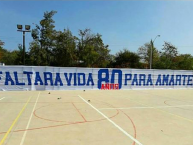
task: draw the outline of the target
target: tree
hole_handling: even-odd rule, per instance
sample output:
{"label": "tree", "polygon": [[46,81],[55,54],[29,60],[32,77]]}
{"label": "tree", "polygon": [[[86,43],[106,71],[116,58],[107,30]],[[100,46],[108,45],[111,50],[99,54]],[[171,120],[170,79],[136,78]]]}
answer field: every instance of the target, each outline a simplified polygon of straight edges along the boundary
{"label": "tree", "polygon": [[184,70],[193,70],[193,56],[190,55],[192,54],[182,54],[176,57],[177,63],[177,69]]}
{"label": "tree", "polygon": [[3,49],[0,45],[0,63],[3,56],[3,53],[2,49]]}
{"label": "tree", "polygon": [[[138,48],[138,52],[137,52],[140,57],[140,60],[143,64],[144,62],[144,67],[147,68],[149,68],[150,64],[151,48],[152,47],[150,43],[145,43],[144,45]],[[152,58],[152,68],[155,68],[156,64],[156,62],[157,62],[159,58],[159,54],[158,50],[154,47],[153,46],[152,53],[153,55],[152,56],[153,60]]]}
{"label": "tree", "polygon": [[68,29],[64,29],[64,31],[59,31],[56,33],[55,40],[55,45],[53,49],[53,54],[54,58],[53,65],[58,66],[74,66],[76,65],[77,55],[76,45],[77,37],[73,36],[70,30]]}
{"label": "tree", "polygon": [[162,52],[160,52],[160,59],[159,66],[163,69],[177,69],[177,58],[176,60],[178,53],[177,48],[175,46],[168,42],[164,42],[163,49],[162,47]]}
{"label": "tree", "polygon": [[4,41],[3,43],[0,39],[0,63],[3,56],[3,49]]}
{"label": "tree", "polygon": [[[80,38],[74,37],[69,29],[62,31],[56,31],[55,29],[53,17],[56,12],[52,11],[44,13],[44,19],[40,20],[40,25],[36,25],[36,28],[32,30],[33,42],[30,43],[30,53],[29,51],[31,61],[33,65],[42,65],[65,66],[73,66],[96,67],[105,67],[109,64],[110,58],[110,53],[109,55],[110,50],[108,49],[108,45],[104,45],[101,34],[91,34],[90,29],[80,30],[79,33]],[[79,64],[80,60],[84,63]]]}
{"label": "tree", "polygon": [[[11,51],[13,52],[11,53],[16,53],[17,57],[15,58],[14,63],[16,65],[23,65],[23,47],[20,43],[18,46],[18,50]],[[31,65],[29,54],[28,52],[25,52],[25,65]]]}
{"label": "tree", "polygon": [[[30,44],[30,52],[32,61],[35,62],[36,65],[50,65],[51,61],[53,60],[52,51],[54,44],[54,39],[56,31],[54,30],[55,26],[54,27],[55,20],[54,22],[53,17],[56,12],[57,11],[51,11],[49,12],[45,12],[44,15],[44,19],[41,20],[39,25],[36,24],[36,28],[32,30],[32,36],[34,41]],[[37,59],[36,55],[40,55],[38,57]]]}
{"label": "tree", "polygon": [[115,67],[115,61],[116,63],[115,56],[116,55],[110,54],[109,57],[109,65],[108,63],[107,68],[111,68]]}
{"label": "tree", "polygon": [[1,58],[0,57],[0,62],[5,63],[7,65],[15,65],[15,61],[17,57],[17,51],[16,50],[12,51],[7,51],[6,49],[0,48],[0,52],[3,54]]}
{"label": "tree", "polygon": [[5,50],[0,46],[0,62],[4,63],[3,62],[3,58]]}
{"label": "tree", "polygon": [[44,65],[48,65],[49,64],[45,62],[46,57],[47,53],[48,52],[44,49],[41,49],[40,43],[38,41],[34,41],[30,43],[30,48],[29,46],[30,51],[29,52],[30,60],[32,63],[30,64],[38,66]]}
{"label": "tree", "polygon": [[0,47],[1,49],[4,44],[4,42],[0,40]]}
{"label": "tree", "polygon": [[[8,65],[22,65],[23,63],[23,49],[21,44],[18,45],[18,50],[9,51],[1,47],[0,48],[0,55],[1,53],[0,62],[6,63],[4,64]],[[30,64],[29,60],[29,56],[27,52],[26,53],[26,64]]]}
{"label": "tree", "polygon": [[129,50],[124,49],[122,52],[122,50],[117,53],[116,52],[115,58],[114,67],[129,68],[139,68],[140,66],[140,58],[136,53],[128,51]]}
{"label": "tree", "polygon": [[108,45],[103,44],[102,35],[98,34],[91,34],[91,33],[90,29],[86,29],[84,30],[79,30],[79,34],[80,38],[78,40],[78,44],[77,48],[78,54],[78,61],[83,61],[83,62],[82,66],[87,67],[105,67],[109,64],[110,60],[110,53],[109,55],[110,50],[108,49]]}

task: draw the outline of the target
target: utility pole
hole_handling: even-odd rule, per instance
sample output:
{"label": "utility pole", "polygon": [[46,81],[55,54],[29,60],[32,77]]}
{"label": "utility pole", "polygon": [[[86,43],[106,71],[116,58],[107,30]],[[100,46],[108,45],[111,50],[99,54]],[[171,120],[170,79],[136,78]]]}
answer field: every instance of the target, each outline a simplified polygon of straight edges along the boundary
{"label": "utility pole", "polygon": [[18,30],[16,30],[23,33],[23,65],[25,65],[25,32],[31,32],[30,29],[30,25],[25,25],[25,30],[21,29],[24,27],[21,25],[17,25]]}
{"label": "utility pole", "polygon": [[153,44],[152,38],[150,42],[151,46],[150,59],[150,69],[152,69],[152,65],[153,55],[153,47],[154,49]]}
{"label": "utility pole", "polygon": [[153,54],[154,42],[158,36],[159,38],[160,36],[161,35],[157,35],[154,40],[153,42],[151,38],[151,42],[150,40],[151,47],[151,51],[150,54],[151,52],[150,57],[150,69],[152,69],[153,59]]}

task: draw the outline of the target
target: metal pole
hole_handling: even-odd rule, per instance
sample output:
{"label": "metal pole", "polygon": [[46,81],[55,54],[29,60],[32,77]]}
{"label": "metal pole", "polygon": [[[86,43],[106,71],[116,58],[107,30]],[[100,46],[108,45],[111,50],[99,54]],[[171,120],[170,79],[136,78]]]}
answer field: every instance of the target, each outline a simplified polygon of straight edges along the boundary
{"label": "metal pole", "polygon": [[150,59],[150,69],[152,69],[152,61],[153,49],[153,41],[151,39],[151,44],[150,42],[151,46]]}
{"label": "metal pole", "polygon": [[152,54],[151,65],[151,69],[153,69],[153,62],[154,52],[153,54],[154,50],[154,41],[152,41]]}
{"label": "metal pole", "polygon": [[23,65],[25,65],[25,32],[31,32],[30,29],[30,25],[25,25],[25,30],[22,30],[23,26],[18,24],[17,27],[18,30],[16,31],[23,32]]}
{"label": "metal pole", "polygon": [[150,61],[150,69],[152,69],[153,59],[153,50],[154,46],[152,45],[154,45],[154,41],[155,41],[157,37],[160,37],[160,35],[157,35],[154,40],[153,42],[151,38],[151,40],[150,45],[151,43],[151,48]]}
{"label": "metal pole", "polygon": [[23,65],[25,65],[25,31],[23,31]]}

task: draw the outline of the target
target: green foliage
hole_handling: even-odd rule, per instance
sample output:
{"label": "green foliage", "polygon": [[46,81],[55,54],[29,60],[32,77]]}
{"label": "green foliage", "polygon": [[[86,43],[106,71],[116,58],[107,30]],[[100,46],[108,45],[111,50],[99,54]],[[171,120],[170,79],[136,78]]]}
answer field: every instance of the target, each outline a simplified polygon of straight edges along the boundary
{"label": "green foliage", "polygon": [[136,53],[128,51],[129,50],[124,49],[122,52],[122,50],[118,52],[115,56],[115,58],[114,67],[127,68],[139,68],[140,66],[140,58]]}
{"label": "green foliage", "polygon": [[106,67],[110,62],[110,53],[109,55],[110,50],[108,49],[108,45],[104,45],[102,38],[103,37],[99,34],[91,34],[91,33],[90,29],[87,29],[83,30],[79,30],[79,34],[80,38],[78,38],[78,44],[77,48],[78,54],[78,58],[79,62],[80,60],[84,62],[80,65],[82,66],[87,67]]}
{"label": "green foliage", "polygon": [[178,67],[177,68],[181,70],[193,70],[193,56],[192,56],[189,54],[182,54],[178,56],[177,55],[176,60],[178,64]]}
{"label": "green foliage", "polygon": [[[138,52],[137,52],[140,57],[140,60],[143,65],[143,68],[149,68],[150,63],[151,49],[152,46],[151,43],[145,43],[144,45],[138,48]],[[153,68],[155,68],[155,64],[156,64],[159,58],[159,53],[157,49],[153,46],[152,52],[153,56],[152,54],[153,61],[152,59],[153,63]]]}
{"label": "green foliage", "polygon": [[[53,60],[52,49],[53,49],[56,32],[54,29],[55,28],[54,24],[55,22],[53,19],[53,17],[56,12],[57,11],[52,11],[48,12],[45,12],[44,14],[44,18],[41,20],[39,25],[36,24],[36,28],[32,30],[32,36],[34,40],[33,41],[30,45],[30,48],[29,48],[31,52],[29,53],[33,55],[32,56],[31,59],[34,65],[50,65],[52,60]],[[34,55],[39,55],[38,57]]]}
{"label": "green foliage", "polygon": [[5,63],[7,65],[13,65],[17,64],[16,60],[18,57],[18,51],[17,50],[11,51],[7,51],[6,49],[0,48],[1,57],[0,60],[1,63]]}
{"label": "green foliage", "polygon": [[[33,41],[30,43],[29,52],[26,52],[26,65],[45,66],[50,66],[73,67],[99,67],[103,68],[107,67],[130,68],[149,68],[151,49],[152,48],[153,59],[152,68],[157,69],[172,69],[193,70],[193,56],[189,54],[178,54],[178,50],[175,46],[168,42],[164,42],[163,49],[159,52],[153,45],[153,43],[146,43],[138,49],[137,53],[129,51],[125,49],[121,50],[115,55],[110,54],[109,46],[104,44],[103,40],[101,35],[97,33],[96,34],[92,33],[90,29],[79,30],[79,35],[75,37],[69,29],[65,29],[62,31],[57,31],[55,28],[55,22],[53,18],[57,11],[51,11],[49,12],[45,12],[43,18],[39,23],[35,25],[35,29],[32,29],[32,35]],[[22,45],[18,45],[18,50],[9,51],[3,48],[3,44],[0,40],[0,61],[8,65],[23,65],[23,50]]]}
{"label": "green foliage", "polygon": [[160,56],[159,61],[157,64],[158,69],[159,68],[166,69],[178,69],[178,63],[176,58],[177,58],[178,53],[177,48],[170,43],[166,42],[165,42],[162,49],[162,52],[160,52]]}
{"label": "green foliage", "polygon": [[72,66],[96,67],[105,67],[109,64],[110,60],[110,56],[109,52],[108,45],[104,45],[101,34],[91,34],[91,31],[88,29],[83,30],[79,30],[79,38],[73,35],[69,29],[62,31],[56,31],[55,29],[53,17],[56,12],[54,11],[44,13],[44,19],[40,20],[40,25],[36,25],[36,28],[32,30],[33,42],[30,43],[30,49],[29,56],[30,54],[30,59],[33,65],[44,65],[63,66],[67,67]]}
{"label": "green foliage", "polygon": [[3,56],[3,49],[4,41],[3,43],[0,39],[0,63]]}
{"label": "green foliage", "polygon": [[76,43],[77,39],[76,37],[72,35],[71,31],[69,29],[65,30],[64,28],[64,31],[58,31],[56,34],[55,39],[55,43],[52,50],[52,54],[54,57],[52,64],[55,66],[63,66],[68,67],[77,65],[76,64],[77,56]]}
{"label": "green foliage", "polygon": [[40,44],[39,45],[38,41],[34,41],[30,43],[30,52],[29,52],[31,63],[32,61],[32,65],[41,66],[39,65],[44,65],[44,61],[43,61],[44,59],[42,58],[46,58],[46,53],[44,49],[41,49]]}

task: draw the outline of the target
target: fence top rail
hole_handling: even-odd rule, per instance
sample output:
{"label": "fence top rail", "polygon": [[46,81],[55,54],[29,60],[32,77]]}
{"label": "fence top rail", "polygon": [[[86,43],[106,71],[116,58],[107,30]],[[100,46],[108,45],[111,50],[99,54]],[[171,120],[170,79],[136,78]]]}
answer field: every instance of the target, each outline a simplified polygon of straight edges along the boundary
{"label": "fence top rail", "polygon": [[128,68],[96,68],[80,67],[65,67],[49,66],[32,66],[16,65],[7,65],[3,66],[0,66],[1,69],[1,67],[3,68],[7,68],[5,67],[9,68],[11,67],[16,68],[16,67],[20,68],[18,67],[33,68],[40,68],[42,67],[47,68],[51,68],[66,69],[115,69],[128,70],[132,70],[136,71],[134,70],[139,71],[137,70],[142,71],[188,71],[192,72],[191,71],[193,72],[193,70],[180,70],[164,69],[144,69]]}

